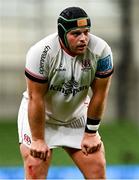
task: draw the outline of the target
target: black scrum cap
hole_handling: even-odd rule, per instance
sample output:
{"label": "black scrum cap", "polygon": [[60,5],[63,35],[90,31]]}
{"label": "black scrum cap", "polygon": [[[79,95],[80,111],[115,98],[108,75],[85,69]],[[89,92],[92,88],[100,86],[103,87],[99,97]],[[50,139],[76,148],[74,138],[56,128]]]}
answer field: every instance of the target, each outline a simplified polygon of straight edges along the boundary
{"label": "black scrum cap", "polygon": [[82,28],[86,27],[90,28],[91,27],[91,23],[90,19],[87,14],[82,8],[78,7],[71,7],[64,9],[60,14],[58,20],[58,34],[65,46],[68,48],[68,44],[66,36],[69,31],[77,28]]}

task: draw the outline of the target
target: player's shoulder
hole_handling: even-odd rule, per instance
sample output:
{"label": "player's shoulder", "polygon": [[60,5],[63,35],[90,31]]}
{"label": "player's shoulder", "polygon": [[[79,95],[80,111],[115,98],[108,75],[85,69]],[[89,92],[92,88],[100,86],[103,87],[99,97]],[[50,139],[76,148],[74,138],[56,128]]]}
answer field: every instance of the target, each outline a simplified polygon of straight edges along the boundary
{"label": "player's shoulder", "polygon": [[60,45],[59,46],[58,34],[56,33],[52,34],[51,34],[42,39],[29,48],[28,53],[27,51],[27,55],[30,54],[41,54],[45,51],[47,52],[56,53],[57,50],[58,52]]}
{"label": "player's shoulder", "polygon": [[99,44],[104,44],[102,45],[107,44],[105,40],[95,35],[90,33],[89,35],[90,39],[90,42],[94,44],[94,45]]}
{"label": "player's shoulder", "polygon": [[89,47],[93,53],[98,54],[96,55],[100,56],[105,48],[106,48],[110,49],[108,50],[111,51],[111,49],[107,42],[103,39],[97,36],[90,33],[89,36],[90,40],[89,41]]}

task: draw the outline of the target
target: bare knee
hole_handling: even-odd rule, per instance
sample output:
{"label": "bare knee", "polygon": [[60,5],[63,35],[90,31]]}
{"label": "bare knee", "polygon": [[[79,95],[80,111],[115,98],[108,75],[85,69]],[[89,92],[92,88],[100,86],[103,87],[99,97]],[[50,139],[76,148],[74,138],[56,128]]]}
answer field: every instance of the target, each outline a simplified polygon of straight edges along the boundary
{"label": "bare knee", "polygon": [[92,168],[93,173],[92,171],[92,173],[93,179],[106,179],[106,161],[104,157],[102,159],[101,157],[94,162],[94,166]]}
{"label": "bare knee", "polygon": [[45,179],[47,175],[48,169],[50,163],[50,159],[49,159],[45,161],[43,161],[37,158],[32,157],[30,154],[30,149],[24,145],[22,144],[21,143],[20,148],[21,154],[24,162],[24,166],[26,179]]}
{"label": "bare knee", "polygon": [[92,169],[92,173],[93,179],[106,179],[106,165],[105,152],[103,144],[102,145],[100,149],[98,149],[100,150],[94,153],[94,158],[91,160],[93,160],[92,163],[93,164]]}
{"label": "bare knee", "polygon": [[95,160],[92,162],[90,163],[89,161],[88,165],[85,166],[87,167],[82,168],[81,171],[83,174],[85,179],[98,179],[96,180],[100,179],[98,180],[106,179],[106,172],[105,168],[106,166],[105,159],[102,160],[98,159],[99,160]]}
{"label": "bare knee", "polygon": [[105,154],[103,144],[99,151],[92,153],[93,154],[84,155],[82,151],[80,150],[73,149],[69,148],[64,148],[68,153],[75,163],[78,166],[85,178],[86,179],[106,179],[106,174],[105,170],[106,166]]}

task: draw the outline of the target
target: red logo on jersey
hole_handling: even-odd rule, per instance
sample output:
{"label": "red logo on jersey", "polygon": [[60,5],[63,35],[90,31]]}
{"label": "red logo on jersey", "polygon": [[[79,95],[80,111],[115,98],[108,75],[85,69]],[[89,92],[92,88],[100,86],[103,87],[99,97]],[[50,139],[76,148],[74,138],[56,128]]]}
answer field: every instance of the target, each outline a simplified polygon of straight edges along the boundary
{"label": "red logo on jersey", "polygon": [[31,143],[31,138],[26,134],[24,134],[24,140],[29,146]]}

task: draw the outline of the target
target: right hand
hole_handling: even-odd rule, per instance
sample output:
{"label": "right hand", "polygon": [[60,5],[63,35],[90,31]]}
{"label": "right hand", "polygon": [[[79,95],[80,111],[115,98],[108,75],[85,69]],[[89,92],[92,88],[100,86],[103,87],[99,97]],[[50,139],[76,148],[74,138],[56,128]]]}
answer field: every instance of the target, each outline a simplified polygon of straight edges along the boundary
{"label": "right hand", "polygon": [[50,150],[48,146],[47,145],[44,140],[38,139],[39,140],[32,141],[30,151],[30,155],[35,158],[38,158],[44,161],[46,161],[49,156],[50,158]]}
{"label": "right hand", "polygon": [[96,133],[89,133],[91,134],[87,133],[84,133],[84,136],[81,144],[82,152],[86,155],[91,154],[89,153],[93,153],[99,150],[101,146],[102,143],[101,140],[100,136]]}

